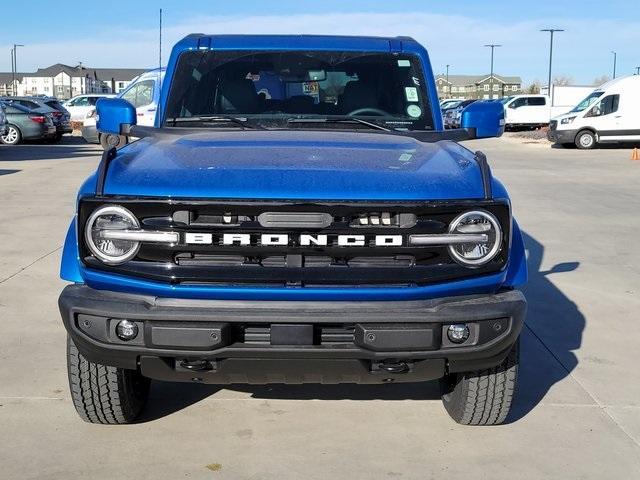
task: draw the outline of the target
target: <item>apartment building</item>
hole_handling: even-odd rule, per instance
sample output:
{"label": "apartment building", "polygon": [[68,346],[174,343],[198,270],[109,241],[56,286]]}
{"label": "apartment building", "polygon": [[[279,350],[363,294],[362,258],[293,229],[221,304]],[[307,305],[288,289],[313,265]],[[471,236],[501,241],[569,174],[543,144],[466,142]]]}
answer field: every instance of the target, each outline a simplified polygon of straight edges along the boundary
{"label": "apartment building", "polygon": [[[16,75],[16,89],[18,95],[39,95],[54,96],[60,99],[67,99],[77,95],[91,93],[120,93],[138,76],[143,73],[146,69],[89,68],[81,64],[74,67],[59,63],[48,67],[39,69],[32,73],[21,73]],[[9,73],[0,73],[0,95],[10,95],[14,93],[12,86],[13,75]]]}
{"label": "apartment building", "polygon": [[488,74],[486,75],[437,75],[436,80],[436,84],[439,98],[443,99],[448,98],[481,99],[495,99],[517,94],[522,93],[522,79],[518,76],[504,76],[495,74],[492,76]]}

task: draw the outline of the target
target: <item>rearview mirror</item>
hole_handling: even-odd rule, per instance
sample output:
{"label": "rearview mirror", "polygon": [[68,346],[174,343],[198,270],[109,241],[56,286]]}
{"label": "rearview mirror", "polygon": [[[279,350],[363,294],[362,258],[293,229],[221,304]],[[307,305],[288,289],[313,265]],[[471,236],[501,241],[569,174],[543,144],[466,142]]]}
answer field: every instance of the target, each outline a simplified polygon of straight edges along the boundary
{"label": "rearview mirror", "polygon": [[97,113],[96,122],[97,130],[101,133],[120,135],[128,135],[131,129],[136,123],[136,108],[127,101],[120,98],[100,98],[96,104]]}
{"label": "rearview mirror", "polygon": [[499,102],[482,101],[478,101],[471,104],[464,109],[461,116],[461,128],[475,131],[475,138],[486,138],[499,137],[504,133],[505,125],[505,114],[503,105]]}

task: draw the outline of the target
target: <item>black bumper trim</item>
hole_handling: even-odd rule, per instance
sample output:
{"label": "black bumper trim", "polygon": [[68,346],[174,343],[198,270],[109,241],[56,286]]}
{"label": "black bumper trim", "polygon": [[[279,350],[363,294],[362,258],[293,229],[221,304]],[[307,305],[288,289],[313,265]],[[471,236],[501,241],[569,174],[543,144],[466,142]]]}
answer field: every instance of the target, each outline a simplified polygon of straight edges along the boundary
{"label": "black bumper trim", "polygon": [[[440,298],[432,300],[396,302],[279,302],[164,299],[96,290],[83,285],[70,285],[63,290],[59,300],[60,311],[66,328],[82,354],[90,360],[98,363],[133,369],[138,368],[151,357],[162,359],[256,359],[289,360],[358,360],[372,364],[388,359],[415,362],[423,360],[442,360],[449,372],[465,371],[489,367],[500,363],[517,338],[522,328],[526,310],[526,301],[522,293],[516,290],[506,291],[498,294]],[[385,325],[391,330],[419,326],[433,329],[438,344],[417,350],[395,349],[387,345],[381,350],[358,344],[315,345],[221,344],[205,350],[202,345],[172,347],[99,341],[87,335],[78,325],[78,315],[131,320],[153,325],[159,322],[164,326],[208,325],[213,328],[223,324],[235,325],[256,323],[277,324],[311,324],[315,325],[350,324],[370,326]],[[507,318],[506,328],[495,339],[476,345],[447,347],[446,342],[439,343],[442,324],[490,321]],[[165,378],[168,374],[156,364],[157,377]],[[224,375],[217,378],[220,383],[226,383]],[[177,373],[174,380],[181,380]]]}
{"label": "black bumper trim", "polygon": [[576,136],[578,132],[577,130],[549,130],[547,133],[547,138],[548,140],[557,144],[574,144]]}

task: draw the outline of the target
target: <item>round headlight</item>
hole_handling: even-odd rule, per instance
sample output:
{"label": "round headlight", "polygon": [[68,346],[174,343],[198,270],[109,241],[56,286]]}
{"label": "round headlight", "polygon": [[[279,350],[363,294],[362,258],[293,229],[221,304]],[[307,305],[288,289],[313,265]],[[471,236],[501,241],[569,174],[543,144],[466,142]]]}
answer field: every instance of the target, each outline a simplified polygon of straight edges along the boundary
{"label": "round headlight", "polygon": [[502,232],[498,221],[495,216],[488,212],[484,211],[472,211],[461,214],[451,222],[448,233],[474,236],[479,238],[468,242],[463,242],[450,245],[448,248],[450,254],[455,261],[467,267],[479,267],[491,261],[499,252],[501,248],[502,236]]}
{"label": "round headlight", "polygon": [[105,232],[117,230],[135,230],[139,229],[139,223],[136,217],[128,210],[119,206],[104,206],[94,211],[87,221],[85,232],[86,244],[93,255],[103,262],[110,265],[120,264],[129,260],[136,255],[140,247],[140,243],[136,241],[126,240],[116,240],[108,238]]}

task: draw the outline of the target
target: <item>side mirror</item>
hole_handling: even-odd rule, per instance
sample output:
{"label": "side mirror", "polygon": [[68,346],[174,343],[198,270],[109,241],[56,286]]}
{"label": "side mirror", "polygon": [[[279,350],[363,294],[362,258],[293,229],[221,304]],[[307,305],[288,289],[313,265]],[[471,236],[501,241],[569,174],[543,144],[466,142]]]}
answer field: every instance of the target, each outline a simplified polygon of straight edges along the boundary
{"label": "side mirror", "polygon": [[136,123],[136,108],[127,101],[120,98],[101,98],[96,102],[97,115],[96,122],[97,130],[102,133],[118,135],[128,135],[131,129]]}
{"label": "side mirror", "polygon": [[505,111],[501,102],[478,101],[471,104],[464,109],[461,116],[461,128],[474,131],[475,133],[475,138],[486,138],[499,137],[504,133],[505,125]]}

